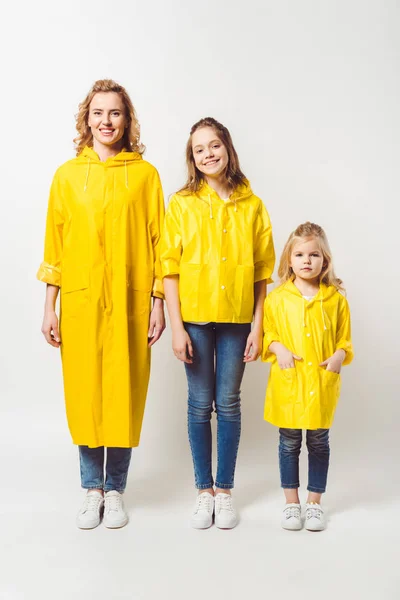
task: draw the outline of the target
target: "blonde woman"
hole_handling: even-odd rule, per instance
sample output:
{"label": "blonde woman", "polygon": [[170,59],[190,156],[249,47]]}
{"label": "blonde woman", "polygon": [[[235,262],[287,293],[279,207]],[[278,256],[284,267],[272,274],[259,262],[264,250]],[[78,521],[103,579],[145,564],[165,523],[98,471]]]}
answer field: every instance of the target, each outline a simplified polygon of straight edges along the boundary
{"label": "blonde woman", "polygon": [[[79,446],[81,485],[88,491],[76,521],[79,528],[88,529],[98,526],[104,509],[104,524],[110,528],[123,527],[129,520],[121,498],[125,488],[132,450],[139,442],[150,371],[150,348],[160,337],[165,327],[162,286],[158,253],[158,245],[164,212],[162,189],[156,169],[141,158],[144,148],[140,142],[139,124],[131,100],[123,87],[111,80],[98,80],[79,107],[77,119],[76,157],[62,165],[55,174],[51,188],[47,218],[44,258],[36,277],[47,284],[42,331],[49,345],[61,349],[67,419],[73,443]],[[61,294],[59,322],[55,309],[59,290]]]}
{"label": "blonde woman", "polygon": [[283,251],[278,272],[281,284],[267,296],[264,309],[264,327],[263,360],[272,362],[265,403],[265,420],[280,428],[279,459],[281,482],[286,500],[281,522],[283,528],[293,530],[302,529],[301,508],[298,492],[299,484],[299,458],[302,442],[302,429],[307,430],[306,436],[309,460],[308,493],[305,515],[305,525],[308,530],[319,531],[325,528],[325,519],[320,500],[326,489],[330,454],[329,433],[340,391],[340,375],[341,367],[350,363],[353,357],[349,308],[347,300],[340,292],[344,289],[333,268],[332,256],[325,233],[320,226],[307,221],[291,233]]}

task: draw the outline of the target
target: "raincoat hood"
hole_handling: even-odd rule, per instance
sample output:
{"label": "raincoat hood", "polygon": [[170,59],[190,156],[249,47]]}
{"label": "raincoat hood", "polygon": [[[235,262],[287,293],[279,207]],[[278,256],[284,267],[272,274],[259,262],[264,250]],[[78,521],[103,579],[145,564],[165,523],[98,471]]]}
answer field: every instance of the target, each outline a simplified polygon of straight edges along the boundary
{"label": "raincoat hood", "polygon": [[233,203],[235,212],[237,212],[237,203],[253,197],[253,193],[249,181],[245,179],[245,183],[239,184],[226,201],[220,198],[217,192],[208,184],[204,180],[197,194],[200,199],[208,204],[210,208],[210,218],[213,219],[213,203],[222,202]]}
{"label": "raincoat hood", "polygon": [[76,159],[78,163],[85,162],[87,166],[84,190],[86,193],[90,174],[90,168],[91,164],[102,164],[106,166],[124,166],[125,186],[128,190],[129,184],[127,165],[128,164],[133,162],[142,160],[142,156],[137,152],[131,152],[123,150],[116,155],[107,159],[106,161],[101,161],[97,153],[90,147],[86,146]]}
{"label": "raincoat hood", "polygon": [[338,291],[334,285],[328,286],[324,283],[320,283],[318,292],[312,299],[308,300],[305,299],[298,288],[294,284],[293,280],[289,280],[281,286],[282,289],[299,298],[303,304],[303,327],[306,327],[306,303],[309,307],[314,302],[318,302],[320,306],[322,321],[324,330],[327,330],[326,317],[324,310],[323,303],[329,301]]}

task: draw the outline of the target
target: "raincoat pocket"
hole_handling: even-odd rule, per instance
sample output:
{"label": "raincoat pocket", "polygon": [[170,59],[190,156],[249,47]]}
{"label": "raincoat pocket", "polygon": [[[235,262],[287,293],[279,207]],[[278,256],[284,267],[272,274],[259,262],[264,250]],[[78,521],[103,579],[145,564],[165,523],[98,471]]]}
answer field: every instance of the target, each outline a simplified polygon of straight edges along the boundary
{"label": "raincoat pocket", "polygon": [[[187,263],[182,262],[180,268],[179,289],[179,293],[182,315],[184,320],[196,320],[199,309],[199,295],[201,294],[200,277],[202,266],[201,264]],[[209,301],[209,298],[204,298],[205,302]],[[188,319],[187,315],[193,315]]]}
{"label": "raincoat pocket", "polygon": [[233,305],[235,308],[235,312],[239,315],[243,313],[249,312],[251,322],[252,321],[254,301],[254,266],[237,265],[235,268],[235,279],[234,292],[232,300]]}
{"label": "raincoat pocket", "polygon": [[152,276],[132,277],[127,281],[127,304],[128,318],[132,320],[138,318],[147,317],[150,311],[150,300],[153,281]]}
{"label": "raincoat pocket", "polygon": [[320,379],[322,392],[321,397],[324,404],[332,405],[333,409],[335,407],[340,391],[340,374],[321,368],[320,371]]}
{"label": "raincoat pocket", "polygon": [[89,296],[89,277],[88,272],[84,269],[72,269],[67,271],[62,270],[61,287],[61,317],[63,320],[79,316],[88,304]]}
{"label": "raincoat pocket", "polygon": [[280,378],[279,385],[279,398],[281,402],[292,402],[296,401],[297,397],[297,389],[298,385],[296,367],[291,368],[281,369],[278,364],[276,369],[278,369]]}

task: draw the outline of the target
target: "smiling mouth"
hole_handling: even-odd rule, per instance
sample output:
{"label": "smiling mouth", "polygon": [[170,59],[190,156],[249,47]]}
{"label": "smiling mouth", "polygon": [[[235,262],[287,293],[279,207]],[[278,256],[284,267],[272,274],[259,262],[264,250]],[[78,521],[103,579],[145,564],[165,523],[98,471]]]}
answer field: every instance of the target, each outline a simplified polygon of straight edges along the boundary
{"label": "smiling mouth", "polygon": [[100,132],[104,135],[112,135],[114,132],[114,130],[112,129],[100,129]]}
{"label": "smiling mouth", "polygon": [[310,271],[313,269],[309,268],[302,268],[303,271]]}
{"label": "smiling mouth", "polygon": [[216,160],[209,161],[205,163],[204,162],[204,166],[211,166],[218,163],[220,159],[214,159]]}

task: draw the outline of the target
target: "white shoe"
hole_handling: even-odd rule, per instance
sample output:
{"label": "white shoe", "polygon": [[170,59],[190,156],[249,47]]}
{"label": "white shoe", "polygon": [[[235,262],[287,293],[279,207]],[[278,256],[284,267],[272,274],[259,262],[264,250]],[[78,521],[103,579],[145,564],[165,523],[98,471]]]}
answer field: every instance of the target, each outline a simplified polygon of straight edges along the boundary
{"label": "white shoe", "polygon": [[215,524],[218,528],[225,529],[232,529],[237,525],[238,521],[237,515],[233,505],[233,497],[229,494],[219,492],[215,497]]}
{"label": "white shoe", "polygon": [[301,508],[300,504],[296,503],[289,503],[286,504],[282,514],[281,523],[282,528],[290,530],[298,530],[302,529],[301,512]]}
{"label": "white shoe", "polygon": [[105,493],[105,505],[103,521],[104,525],[108,528],[120,528],[126,525],[128,521],[128,516],[125,510],[122,495],[117,491],[113,490]]}
{"label": "white shoe", "polygon": [[312,531],[321,531],[325,529],[325,520],[324,513],[321,507],[318,503],[306,503],[306,517],[305,526],[307,530]]}
{"label": "white shoe", "polygon": [[193,528],[200,529],[204,529],[209,528],[212,524],[213,519],[214,503],[214,496],[208,492],[201,492],[197,497],[195,507],[191,519],[191,524]]}
{"label": "white shoe", "polygon": [[101,518],[101,514],[104,504],[104,499],[102,494],[97,491],[88,491],[83,504],[77,516],[77,526],[82,529],[91,529],[96,527],[99,525]]}

